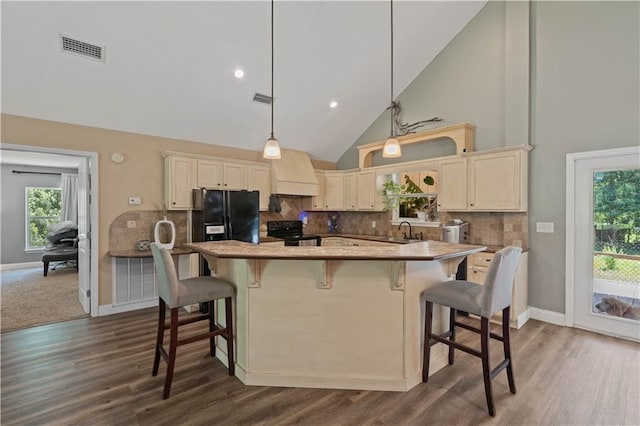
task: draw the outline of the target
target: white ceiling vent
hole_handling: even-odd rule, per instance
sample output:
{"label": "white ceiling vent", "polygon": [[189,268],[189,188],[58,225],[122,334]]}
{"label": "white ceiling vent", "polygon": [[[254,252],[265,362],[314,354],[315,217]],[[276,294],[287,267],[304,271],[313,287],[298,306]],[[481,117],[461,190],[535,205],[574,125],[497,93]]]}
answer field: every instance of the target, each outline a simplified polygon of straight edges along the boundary
{"label": "white ceiling vent", "polygon": [[253,101],[266,104],[269,105],[272,103],[272,97],[270,97],[270,96],[258,93],[255,93],[254,98],[253,96]]}
{"label": "white ceiling vent", "polygon": [[60,34],[60,42],[62,51],[104,62],[105,49],[103,46],[99,46],[79,40]]}

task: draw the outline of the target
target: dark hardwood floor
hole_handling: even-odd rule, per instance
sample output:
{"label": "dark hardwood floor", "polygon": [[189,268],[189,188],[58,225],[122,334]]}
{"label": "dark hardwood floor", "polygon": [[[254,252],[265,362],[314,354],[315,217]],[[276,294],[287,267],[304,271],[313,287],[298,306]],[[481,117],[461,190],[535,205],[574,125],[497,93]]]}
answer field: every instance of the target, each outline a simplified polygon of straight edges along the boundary
{"label": "dark hardwood floor", "polygon": [[[171,396],[167,401],[161,399],[166,364],[161,364],[159,377],[151,377],[156,309],[90,319],[82,319],[1,334],[1,392],[0,421],[2,425],[44,424],[65,425],[77,424],[142,425],[172,424],[315,425],[462,425],[466,424],[549,425],[640,425],[640,344],[531,320],[520,330],[512,330],[512,344],[517,395],[509,394],[505,373],[501,373],[493,382],[497,417],[487,415],[480,360],[458,351],[455,363],[432,376],[427,384],[420,384],[408,392],[383,392],[246,386],[228,375],[224,365],[208,356],[207,341],[179,348]],[[461,329],[458,340],[474,342],[477,337]],[[500,345],[492,343],[493,364],[499,361]]]}

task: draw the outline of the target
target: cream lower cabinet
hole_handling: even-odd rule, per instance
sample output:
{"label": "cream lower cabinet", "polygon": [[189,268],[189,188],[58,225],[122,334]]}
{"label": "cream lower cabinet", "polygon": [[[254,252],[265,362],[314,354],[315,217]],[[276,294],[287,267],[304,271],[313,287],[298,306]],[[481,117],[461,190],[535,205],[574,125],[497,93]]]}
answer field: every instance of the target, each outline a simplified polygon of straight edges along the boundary
{"label": "cream lower cabinet", "polygon": [[196,160],[187,157],[177,156],[169,156],[165,158],[165,202],[167,210],[182,210],[191,209],[192,201],[192,191],[193,185],[197,177],[196,174],[197,165]]}
{"label": "cream lower cabinet", "polygon": [[[528,270],[528,252],[523,252],[520,257],[513,284],[510,326],[520,328],[528,319],[528,296],[527,298],[528,286],[527,276]],[[473,282],[484,285],[489,265],[493,259],[494,253],[480,252],[468,256],[467,275],[467,280]],[[499,320],[501,314],[496,314],[496,320]]]}

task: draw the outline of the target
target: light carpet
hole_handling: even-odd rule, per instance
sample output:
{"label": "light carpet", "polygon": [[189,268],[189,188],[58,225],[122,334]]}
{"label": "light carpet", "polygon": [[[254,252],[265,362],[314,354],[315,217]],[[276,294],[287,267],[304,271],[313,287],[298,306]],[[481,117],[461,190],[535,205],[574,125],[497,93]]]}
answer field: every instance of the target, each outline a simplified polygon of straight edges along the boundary
{"label": "light carpet", "polygon": [[54,271],[50,270],[47,277],[43,276],[42,266],[21,269],[2,271],[0,277],[1,298],[0,299],[1,315],[0,330],[4,332],[29,327],[74,319],[89,316],[84,311],[78,299],[78,273],[76,268],[59,267]]}

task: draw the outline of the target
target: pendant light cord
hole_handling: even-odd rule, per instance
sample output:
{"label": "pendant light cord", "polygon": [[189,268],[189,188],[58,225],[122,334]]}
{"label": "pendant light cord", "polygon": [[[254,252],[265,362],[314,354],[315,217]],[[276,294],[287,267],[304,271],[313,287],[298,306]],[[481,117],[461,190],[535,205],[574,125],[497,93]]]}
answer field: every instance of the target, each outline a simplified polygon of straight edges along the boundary
{"label": "pendant light cord", "polygon": [[391,86],[390,99],[390,121],[391,127],[390,136],[393,137],[395,136],[394,126],[393,119],[394,102],[393,93],[394,95],[393,88],[394,77],[393,56],[393,45],[394,47],[393,38],[393,0],[390,0],[390,19],[391,23],[390,27],[391,31],[391,50],[390,48],[391,54],[391,73],[390,71],[391,79],[391,83],[390,88]]}
{"label": "pendant light cord", "polygon": [[274,0],[272,0],[271,3],[271,139],[274,139]]}

